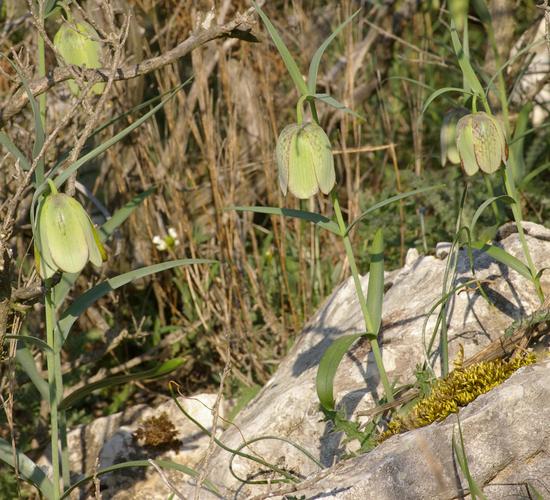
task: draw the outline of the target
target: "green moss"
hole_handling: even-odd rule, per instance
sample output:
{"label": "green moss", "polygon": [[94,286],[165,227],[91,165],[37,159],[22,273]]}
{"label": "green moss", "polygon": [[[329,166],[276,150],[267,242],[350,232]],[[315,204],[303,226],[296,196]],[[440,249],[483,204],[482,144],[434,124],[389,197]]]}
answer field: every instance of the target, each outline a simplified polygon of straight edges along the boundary
{"label": "green moss", "polygon": [[445,419],[450,413],[457,413],[460,407],[464,407],[482,394],[486,393],[506,380],[519,368],[536,362],[535,354],[527,354],[507,361],[497,360],[478,363],[466,368],[458,367],[445,378],[435,382],[429,395],[417,403],[408,414],[394,418],[389,424],[387,430],[380,436],[380,441],[384,440],[393,435],[427,425]]}

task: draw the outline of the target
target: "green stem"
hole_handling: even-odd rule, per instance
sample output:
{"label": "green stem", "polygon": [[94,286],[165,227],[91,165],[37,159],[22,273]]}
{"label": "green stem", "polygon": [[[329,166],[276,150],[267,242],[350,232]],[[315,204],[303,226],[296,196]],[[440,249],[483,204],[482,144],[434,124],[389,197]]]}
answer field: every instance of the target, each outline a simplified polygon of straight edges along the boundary
{"label": "green stem", "polygon": [[[368,334],[374,332],[374,326],[368,312],[367,303],[363,291],[351,243],[343,217],[335,188],[331,193],[331,197],[337,221],[342,237],[357,295]],[[383,364],[383,360],[379,344],[377,338],[370,338],[372,350],[386,396],[386,402],[393,402],[393,392],[388,377]]]}
{"label": "green stem", "polygon": [[46,328],[47,342],[54,352],[48,352],[47,357],[49,393],[51,446],[52,469],[53,471],[53,500],[58,500],[60,497],[60,465],[59,461],[58,404],[59,395],[57,391],[56,374],[56,356],[55,352],[56,348],[54,335],[55,327],[55,308],[52,296],[53,292],[51,289],[46,292],[45,303]]}
{"label": "green stem", "polygon": [[[495,218],[497,224],[500,225],[503,220],[497,201],[492,201],[491,205]],[[494,191],[492,183],[490,178],[488,175],[482,174],[487,188],[488,193],[490,198],[494,198]]]}
{"label": "green stem", "polygon": [[511,206],[514,219],[517,228],[520,241],[524,255],[532,277],[532,281],[535,287],[538,296],[541,302],[544,302],[544,294],[541,286],[540,281],[537,277],[537,270],[533,262],[522,225],[522,218],[520,202],[514,182],[513,173],[513,168],[510,164],[507,164],[503,174],[504,178],[504,182],[507,194],[516,201]]}

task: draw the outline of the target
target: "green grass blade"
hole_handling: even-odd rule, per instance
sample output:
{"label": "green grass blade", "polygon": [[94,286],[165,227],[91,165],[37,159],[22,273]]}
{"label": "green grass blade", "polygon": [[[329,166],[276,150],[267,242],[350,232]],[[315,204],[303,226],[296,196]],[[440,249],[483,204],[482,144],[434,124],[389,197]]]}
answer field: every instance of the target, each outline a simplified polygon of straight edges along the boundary
{"label": "green grass blade", "polygon": [[466,456],[465,447],[460,421],[457,415],[459,435],[459,440],[457,441],[454,432],[452,438],[452,446],[458,463],[468,483],[469,490],[472,500],[486,500],[487,498],[472,476],[469,467],[468,461]]}
{"label": "green grass blade", "polygon": [[333,33],[326,39],[316,51],[310,63],[307,84],[310,94],[316,94],[316,87],[319,64],[323,54],[329,45],[342,30],[362,9],[359,9],[349,17],[335,29]]}
{"label": "green grass blade", "polygon": [[31,163],[23,153],[11,140],[4,132],[0,132],[0,144],[4,146],[8,152],[12,154],[17,160],[19,160],[20,165],[23,170],[29,170],[31,166]]}
{"label": "green grass blade", "polygon": [[253,0],[252,4],[258,13],[267,29],[290,75],[300,95],[304,95],[308,94],[308,87],[304,80],[300,71],[294,59],[274,26],[268,17],[258,5]]}
{"label": "green grass blade", "polygon": [[316,390],[320,403],[325,410],[330,411],[335,411],[335,404],[333,392],[334,379],[339,365],[343,358],[350,348],[352,344],[364,334],[351,334],[336,339],[327,349],[324,353],[319,363],[316,378]]}
{"label": "green grass blade", "polygon": [[27,481],[35,485],[44,497],[48,499],[53,499],[53,485],[39,466],[26,455],[20,451],[16,450],[15,455],[15,459],[18,463],[15,463],[13,450],[11,444],[0,437],[0,460],[4,462],[13,468],[17,467],[21,476]]}
{"label": "green grass blade", "polygon": [[546,163],[533,170],[527,175],[524,178],[519,187],[523,190],[533,179],[546,170],[550,167],[550,163]]}
{"label": "green grass blade", "polygon": [[28,348],[19,345],[16,351],[16,360],[39,392],[44,401],[49,401],[49,387],[47,382],[42,378],[37,369],[35,361]]}
{"label": "green grass blade", "polygon": [[135,196],[132,200],[116,211],[110,219],[105,222],[102,226],[98,228],[98,233],[102,243],[108,240],[109,238],[120,225],[128,219],[128,218],[141,204],[146,198],[153,194],[156,188],[153,187]]}
{"label": "green grass blade", "polygon": [[521,275],[531,281],[534,279],[528,267],[524,263],[501,248],[493,245],[482,242],[472,242],[471,247],[482,251],[486,253],[495,260],[513,269]]}
{"label": "green grass blade", "polygon": [[472,219],[470,226],[470,231],[474,239],[476,234],[475,231],[475,227],[477,222],[479,218],[482,214],[485,209],[492,203],[500,200],[508,204],[515,203],[515,200],[511,197],[507,195],[501,195],[499,196],[495,196],[488,199],[483,202],[477,209]]}
{"label": "green grass blade", "polygon": [[341,235],[338,225],[333,221],[322,215],[317,213],[299,210],[285,208],[273,207],[247,206],[232,206],[225,209],[226,210],[245,211],[249,212],[283,216],[285,217],[296,218],[310,222],[337,235]]}
{"label": "green grass blade", "polygon": [[314,94],[313,97],[318,100],[338,110],[352,115],[362,120],[366,120],[363,116],[350,109],[341,103],[331,96],[327,94]]}
{"label": "green grass blade", "polygon": [[451,21],[451,36],[452,44],[465,80],[474,93],[481,97],[485,95],[483,88],[472,67],[468,58],[467,58],[461,43],[459,39],[457,31],[453,21]]}
{"label": "green grass blade", "polygon": [[368,289],[366,301],[368,310],[372,323],[374,331],[369,333],[377,336],[380,329],[382,314],[382,307],[384,291],[384,245],[382,229],[378,229],[375,235],[371,246],[369,250],[370,261]]}
{"label": "green grass blade", "polygon": [[404,193],[399,194],[381,201],[370,207],[356,218],[348,227],[346,233],[349,233],[352,228],[369,214],[373,212],[390,204],[405,198],[430,191],[444,188],[446,184],[439,184],[434,186],[423,188],[418,189]]}
{"label": "green grass blade", "polygon": [[127,136],[162,108],[166,103],[176,95],[176,92],[171,92],[168,97],[164,99],[141,117],[120,132],[77,160],[66,168],[60,175],[55,178],[54,182],[57,188],[58,188],[75,172],[84,164],[100,155],[112,146]]}
{"label": "green grass blade", "polygon": [[[77,488],[92,480],[96,477],[119,470],[136,467],[148,467],[152,466],[151,462],[164,469],[179,471],[194,478],[198,477],[199,473],[191,468],[181,464],[167,460],[136,460],[116,464],[108,467],[98,469],[94,474],[85,477],[72,484],[70,488],[63,492],[61,499],[69,497],[70,493]],[[222,499],[222,497],[216,487],[207,479],[203,484],[204,488],[205,488]]]}
{"label": "green grass blade", "polygon": [[59,405],[59,410],[64,410],[74,405],[74,404],[95,391],[138,380],[150,380],[162,377],[170,373],[179,367],[184,363],[184,359],[175,358],[158,365],[152,369],[144,371],[109,377],[87,385],[74,391],[62,400]]}
{"label": "green grass blade", "polygon": [[48,351],[53,352],[50,346],[44,341],[42,339],[31,336],[25,335],[5,335],[2,339],[9,340],[17,340],[26,343],[32,344],[41,349]]}
{"label": "green grass blade", "polygon": [[[39,106],[30,89],[28,81],[23,73],[18,66],[2,54],[0,54],[0,57],[5,57],[7,62],[9,63],[16,72],[27,95],[31,106],[34,122],[35,139],[32,152],[33,159],[37,157],[43,146],[45,141],[45,132],[42,123]],[[38,164],[34,174],[36,187],[44,182],[44,159],[42,158]]]}
{"label": "green grass blade", "polygon": [[472,93],[461,88],[453,87],[445,87],[436,90],[428,97],[424,105],[420,114],[420,119],[424,115],[431,103],[440,96],[446,93],[451,92],[456,92],[469,95],[472,95]]}
{"label": "green grass blade", "polygon": [[72,326],[78,317],[91,305],[100,298],[113,291],[133,281],[159,272],[186,265],[203,264],[212,264],[217,261],[206,259],[181,259],[153,265],[134,270],[129,272],[109,279],[95,286],[80,296],[72,303],[70,307],[63,312],[58,322],[58,327],[62,337],[62,342],[65,341]]}

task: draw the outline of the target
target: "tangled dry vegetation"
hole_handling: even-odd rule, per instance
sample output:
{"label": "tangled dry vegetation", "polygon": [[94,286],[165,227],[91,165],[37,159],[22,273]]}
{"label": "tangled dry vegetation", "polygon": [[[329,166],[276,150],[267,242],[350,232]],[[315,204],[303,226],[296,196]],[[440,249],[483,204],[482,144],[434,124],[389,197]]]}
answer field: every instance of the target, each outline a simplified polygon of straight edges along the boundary
{"label": "tangled dry vegetation", "polygon": [[[134,108],[181,85],[182,89],[151,119],[82,170],[75,188],[98,224],[140,192],[155,190],[116,235],[100,274],[105,276],[161,261],[171,256],[213,258],[220,262],[209,271],[190,266],[147,279],[99,302],[79,320],[80,335],[70,344],[62,364],[70,388],[178,356],[186,361],[173,376],[190,392],[217,385],[223,366],[232,365],[230,391],[265,382],[314,308],[348,272],[340,263],[342,250],[333,236],[285,219],[223,210],[236,205],[300,206],[297,199],[284,199],[277,188],[273,152],[278,131],[292,120],[294,94],[283,65],[245,0],[225,0],[218,2],[187,0],[112,0],[113,17],[105,16],[105,2],[90,0],[81,4],[107,43],[108,67],[147,68],[152,58],[165,55],[195,34],[199,42],[183,56],[132,79],[111,78],[108,94],[98,103],[98,97],[80,98],[78,107],[64,82],[47,84],[48,129],[60,127],[48,150],[47,167],[54,158],[86,151],[135,120],[143,110]],[[395,266],[402,262],[407,246],[428,249],[452,230],[463,177],[456,170],[441,170],[438,157],[438,132],[445,104],[432,107],[420,126],[418,120],[428,87],[462,77],[450,59],[446,22],[430,1],[405,0],[385,2],[278,0],[263,5],[295,54],[307,61],[337,23],[362,6],[361,13],[336,41],[322,64],[321,86],[364,116],[366,121],[320,108],[320,117],[335,149],[343,203],[351,220],[373,202],[427,182],[446,180],[451,186],[446,192],[392,206],[379,216],[396,251],[389,257]],[[0,218],[5,221],[17,189],[24,188],[15,210],[15,221],[6,247],[14,251],[8,286],[12,286],[12,309],[4,319],[19,328],[40,331],[39,316],[30,289],[41,286],[34,273],[28,215],[31,191],[21,184],[24,175],[11,156],[2,151],[0,186]],[[36,81],[36,28],[24,2],[3,2],[15,10],[5,13],[0,41],[1,53],[16,57],[29,81]],[[16,110],[20,79],[2,57],[0,85],[3,127],[22,151],[31,156],[33,126],[29,107]],[[95,396],[77,413],[80,421],[117,409],[131,401],[155,398],[163,390],[161,385],[137,383]],[[511,14],[499,17],[502,52],[506,59],[518,36],[543,15],[533,1],[527,1]],[[543,194],[535,188],[523,199],[532,219],[543,220],[549,208]],[[209,42],[199,36],[213,26],[229,26],[248,11],[250,30],[226,30]],[[14,367],[9,349],[3,354],[1,392],[8,397]],[[153,243],[154,237],[168,235],[173,227],[181,244],[160,252]],[[32,391],[23,385],[21,402],[13,408],[12,418],[24,420],[25,405],[32,406]],[[550,151],[540,132],[529,141],[538,148],[534,160],[543,163]],[[483,38],[472,28],[472,50],[484,54]],[[324,198],[310,199],[306,208],[326,214]],[[80,284],[83,290],[101,278],[90,269]],[[359,250],[368,244],[361,229],[354,232],[354,243]],[[47,68],[58,66],[51,45],[46,48]],[[59,24],[54,18],[43,27],[51,40]],[[527,56],[515,64],[528,64]],[[87,126],[97,133],[85,135]]]}

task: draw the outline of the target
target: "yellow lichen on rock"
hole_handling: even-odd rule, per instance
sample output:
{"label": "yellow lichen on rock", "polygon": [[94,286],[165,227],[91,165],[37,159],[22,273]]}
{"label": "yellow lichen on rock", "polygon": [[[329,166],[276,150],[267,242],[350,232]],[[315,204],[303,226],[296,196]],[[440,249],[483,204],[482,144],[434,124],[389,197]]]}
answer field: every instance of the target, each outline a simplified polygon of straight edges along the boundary
{"label": "yellow lichen on rock", "polygon": [[465,406],[481,395],[488,392],[508,379],[518,368],[532,364],[536,362],[536,356],[532,354],[526,354],[504,362],[500,359],[478,363],[466,368],[459,367],[452,371],[446,378],[437,380],[433,386],[430,394],[415,405],[408,414],[394,418],[389,424],[387,429],[380,437],[381,442],[392,435],[428,425],[436,421],[441,421],[450,414],[458,412],[459,408]]}

